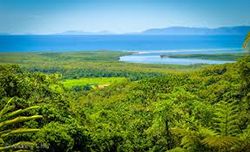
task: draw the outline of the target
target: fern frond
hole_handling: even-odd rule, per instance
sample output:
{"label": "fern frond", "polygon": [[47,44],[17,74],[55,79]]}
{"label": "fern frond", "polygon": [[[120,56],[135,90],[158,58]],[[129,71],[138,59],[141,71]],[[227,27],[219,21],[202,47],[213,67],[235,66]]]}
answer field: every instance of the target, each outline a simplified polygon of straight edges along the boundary
{"label": "fern frond", "polygon": [[239,110],[238,106],[236,106],[235,102],[228,103],[224,101],[220,101],[220,102],[216,104],[216,107],[215,118],[212,119],[215,121],[215,127],[218,133],[219,133],[224,136],[234,135],[238,133],[239,131],[239,129],[237,125],[239,120],[238,119],[237,120],[238,116],[237,114]]}
{"label": "fern frond", "polygon": [[202,140],[202,143],[207,146],[211,148],[220,149],[226,149],[230,148],[235,145],[239,143],[240,141],[240,139],[236,137],[226,136],[211,136],[209,137],[208,137]]}
{"label": "fern frond", "polygon": [[183,147],[185,149],[189,151],[193,151],[197,144],[198,145],[200,142],[200,136],[198,131],[189,130],[189,129],[172,128],[171,131],[174,134],[178,135],[182,137],[181,140],[181,144]]}
{"label": "fern frond", "polygon": [[208,128],[200,127],[199,128],[199,132],[200,136],[204,137],[213,136],[217,136],[217,133],[214,131]]}
{"label": "fern frond", "polygon": [[4,144],[4,142],[2,138],[0,138],[0,146]]}
{"label": "fern frond", "polygon": [[198,136],[192,135],[186,135],[188,136],[184,136],[181,140],[181,144],[183,147],[184,148],[188,150],[188,151],[192,151],[192,147],[193,148],[195,144],[199,143],[199,138],[196,137]]}
{"label": "fern frond", "polygon": [[189,152],[185,149],[180,147],[176,147],[176,148],[169,150],[166,151],[168,152]]}
{"label": "fern frond", "polygon": [[237,151],[242,151],[249,150],[250,148],[250,125],[248,125],[248,127],[244,130],[242,134],[240,134],[240,137],[241,141],[239,145],[235,145],[238,147],[235,147],[239,150]]}
{"label": "fern frond", "polygon": [[185,136],[187,134],[187,130],[186,129],[176,128],[171,128],[170,130],[172,134],[178,135],[181,136]]}

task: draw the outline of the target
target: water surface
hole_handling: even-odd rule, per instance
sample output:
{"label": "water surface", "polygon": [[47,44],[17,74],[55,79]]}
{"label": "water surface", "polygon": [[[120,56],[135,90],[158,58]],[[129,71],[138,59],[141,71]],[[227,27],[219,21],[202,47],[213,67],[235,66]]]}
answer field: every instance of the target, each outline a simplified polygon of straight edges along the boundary
{"label": "water surface", "polygon": [[133,51],[139,53],[128,56],[124,56],[120,58],[120,61],[128,62],[141,63],[168,64],[198,64],[202,63],[207,64],[221,64],[233,61],[217,61],[197,59],[164,58],[160,58],[160,55],[165,54],[193,54],[197,53],[202,54],[231,53],[241,52],[241,46],[244,39],[244,35],[227,35],[205,36],[188,36],[152,35],[2,35],[0,38],[0,52],[49,52],[53,51],[57,52],[66,51],[91,51],[102,50],[125,51]]}
{"label": "water surface", "polygon": [[229,36],[231,35],[223,36],[183,36],[155,35],[90,35],[6,35],[4,36],[0,36],[0,52],[20,52],[43,51],[79,51],[92,50],[90,51],[100,50],[137,51],[172,50],[179,50],[183,49],[187,50],[194,49],[209,49],[232,48],[240,48],[244,39],[244,36]]}

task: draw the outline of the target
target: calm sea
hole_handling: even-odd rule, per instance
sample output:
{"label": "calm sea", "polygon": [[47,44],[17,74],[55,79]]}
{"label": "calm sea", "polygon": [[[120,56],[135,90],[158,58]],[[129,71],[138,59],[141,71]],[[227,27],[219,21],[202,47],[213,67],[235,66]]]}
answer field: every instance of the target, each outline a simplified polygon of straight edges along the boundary
{"label": "calm sea", "polygon": [[163,35],[159,36],[147,35],[149,36],[141,35],[101,35],[97,36],[91,35],[92,36],[64,35],[46,35],[41,36],[33,35],[20,35],[18,36],[0,36],[0,52],[32,52],[53,51],[57,52],[64,51],[91,51],[102,50],[125,51],[134,51],[139,53],[126,56],[120,57],[120,61],[136,63],[165,64],[182,64],[186,65],[193,64],[221,64],[233,61],[217,61],[197,59],[189,59],[161,58],[160,55],[165,54],[196,54],[194,53],[203,54],[230,53],[242,52],[241,46],[245,36],[229,36],[231,35],[223,36],[220,35],[216,36],[165,36]]}
{"label": "calm sea", "polygon": [[114,50],[137,51],[172,50],[209,49],[223,49],[240,48],[244,39],[244,36],[167,36],[137,35],[107,35],[93,36],[63,35],[24,35],[14,36],[11,35],[7,36],[0,36],[0,52],[20,52],[43,51],[68,51],[101,50]]}

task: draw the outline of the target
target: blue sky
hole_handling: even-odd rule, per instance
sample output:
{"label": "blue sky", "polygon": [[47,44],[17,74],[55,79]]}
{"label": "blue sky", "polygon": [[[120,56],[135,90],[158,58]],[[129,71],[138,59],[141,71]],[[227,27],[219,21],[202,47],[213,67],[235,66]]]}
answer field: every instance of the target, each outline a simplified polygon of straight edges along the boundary
{"label": "blue sky", "polygon": [[250,25],[250,16],[249,12],[250,0],[0,0],[0,33],[36,33],[41,34],[58,33],[72,30],[93,32],[100,31],[111,31],[116,33],[137,32],[152,28],[160,28],[172,26],[206,27],[212,27],[242,25]]}

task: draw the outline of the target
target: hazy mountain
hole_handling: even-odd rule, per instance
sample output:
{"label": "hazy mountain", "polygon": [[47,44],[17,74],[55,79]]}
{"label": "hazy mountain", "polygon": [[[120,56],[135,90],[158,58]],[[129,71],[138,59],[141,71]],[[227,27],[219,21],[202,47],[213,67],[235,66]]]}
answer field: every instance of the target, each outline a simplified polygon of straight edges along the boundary
{"label": "hazy mountain", "polygon": [[[191,27],[187,27],[175,26],[177,27],[157,28],[149,29],[142,32],[136,32],[120,34],[118,35],[246,35],[250,30],[250,26],[235,26],[229,27],[209,28]],[[66,31],[61,33],[49,34],[44,34],[47,35],[116,35],[116,33],[113,33],[108,31],[92,32],[77,31],[71,30],[73,31]],[[41,35],[43,34],[29,33],[21,33],[17,34],[13,33],[0,33],[0,35]]]}
{"label": "hazy mountain", "polygon": [[[248,32],[250,31],[250,26],[241,26],[225,27],[213,28],[209,28],[189,27],[185,27],[178,26],[174,27],[160,28],[149,29],[145,31],[138,33],[124,33],[123,35],[147,35],[244,35]],[[59,33],[57,34],[62,35],[109,35],[116,34],[108,31],[93,32],[73,31],[65,31],[67,32]]]}
{"label": "hazy mountain", "polygon": [[105,35],[114,34],[108,31],[93,32],[89,32],[77,31],[67,31],[62,33],[58,33],[55,35]]}
{"label": "hazy mountain", "polygon": [[154,29],[149,29],[140,33],[140,34],[151,35],[244,35],[248,32],[250,31],[250,26],[236,26],[234,27],[229,27],[211,28],[205,28],[187,27],[174,27]]}

